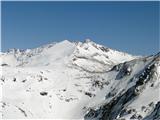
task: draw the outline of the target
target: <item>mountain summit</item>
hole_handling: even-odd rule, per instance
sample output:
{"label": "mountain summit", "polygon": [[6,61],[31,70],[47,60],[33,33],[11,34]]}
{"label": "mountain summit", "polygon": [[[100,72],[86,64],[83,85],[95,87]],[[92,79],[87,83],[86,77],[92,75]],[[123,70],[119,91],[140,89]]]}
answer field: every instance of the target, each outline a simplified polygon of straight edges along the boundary
{"label": "mountain summit", "polygon": [[73,119],[96,120],[127,120],[131,119],[138,120],[156,120],[160,119],[160,100],[159,96],[160,74],[160,54],[145,57],[139,56],[134,56],[123,52],[117,51],[95,43],[88,39],[83,42],[71,42],[67,40],[57,43],[53,43],[33,49],[22,50],[16,49],[12,49],[7,52],[0,54],[1,64],[0,62],[1,72],[1,84],[2,92],[0,106],[1,104],[1,109],[0,113],[3,119],[7,119],[11,118],[13,119],[26,118],[35,119],[33,118],[50,119]]}

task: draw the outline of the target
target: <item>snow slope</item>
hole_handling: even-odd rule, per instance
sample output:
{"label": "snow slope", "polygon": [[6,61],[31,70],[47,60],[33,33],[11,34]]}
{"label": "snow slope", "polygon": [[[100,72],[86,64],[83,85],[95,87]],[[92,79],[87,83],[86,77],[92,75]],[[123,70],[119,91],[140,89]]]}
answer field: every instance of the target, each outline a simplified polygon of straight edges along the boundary
{"label": "snow slope", "polygon": [[1,79],[0,83],[2,90],[2,99],[0,103],[1,107],[0,113],[3,119],[7,119],[11,118],[16,119],[20,118],[63,119],[81,119],[110,120],[117,119],[115,120],[127,119],[125,120],[134,119],[142,119],[146,120],[152,119],[156,120],[160,118],[160,100],[159,96],[160,74],[160,59],[159,54],[147,57],[135,56],[107,48],[101,45],[99,45],[89,40],[83,42],[71,42],[66,40],[58,43],[52,43],[38,48],[25,50],[13,49],[5,53],[1,53],[0,57],[1,59]]}

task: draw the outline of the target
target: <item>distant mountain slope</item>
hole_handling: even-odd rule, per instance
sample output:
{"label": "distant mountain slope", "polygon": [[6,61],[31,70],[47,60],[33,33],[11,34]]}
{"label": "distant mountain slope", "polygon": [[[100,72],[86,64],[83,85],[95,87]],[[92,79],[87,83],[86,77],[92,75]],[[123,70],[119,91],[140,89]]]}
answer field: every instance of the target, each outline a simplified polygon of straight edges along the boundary
{"label": "distant mountain slope", "polygon": [[160,119],[160,99],[159,95],[160,81],[160,54],[158,54],[146,57],[136,56],[114,50],[95,43],[89,40],[83,42],[70,42],[66,40],[59,43],[48,44],[38,48],[25,50],[13,49],[0,55],[1,63],[1,73],[0,83],[2,90],[2,99],[0,103],[2,109],[0,112],[2,118],[6,119],[11,118],[15,119],[22,118],[39,118],[46,119],[44,118],[59,119],[78,119],[111,120],[127,120],[131,119],[140,120]]}

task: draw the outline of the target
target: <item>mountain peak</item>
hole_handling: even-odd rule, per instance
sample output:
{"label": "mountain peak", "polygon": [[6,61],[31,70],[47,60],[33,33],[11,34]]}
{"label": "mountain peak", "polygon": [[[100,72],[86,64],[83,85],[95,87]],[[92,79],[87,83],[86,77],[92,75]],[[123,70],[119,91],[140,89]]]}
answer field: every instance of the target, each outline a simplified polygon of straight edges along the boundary
{"label": "mountain peak", "polygon": [[[9,63],[13,65],[13,63],[9,60],[11,62],[7,63],[8,59],[12,56],[12,61],[16,61],[18,62],[14,62],[14,65],[38,65],[42,66],[43,65],[50,65],[54,63],[57,59],[61,60],[66,59],[72,59],[73,55],[74,56],[78,57],[78,60],[82,60],[82,58],[86,58],[86,62],[83,63],[92,62],[90,63],[94,62],[99,63],[103,68],[103,64],[106,64],[110,66],[123,62],[137,58],[134,56],[132,56],[128,54],[125,54],[121,52],[115,51],[109,48],[107,48],[101,45],[97,44],[89,39],[86,39],[85,42],[78,42],[78,44],[65,40],[60,42],[47,44],[34,49],[30,49],[24,50],[14,49],[9,52],[11,54],[2,57],[6,58],[5,59],[7,64],[9,64]],[[79,61],[75,61],[73,63],[77,62]],[[77,65],[81,63],[76,63]],[[86,64],[82,64],[83,66]]]}
{"label": "mountain peak", "polygon": [[0,113],[1,116],[6,119],[13,118],[17,119],[20,118],[34,118],[43,119],[47,118],[56,119],[82,119],[86,120],[91,119],[99,120],[100,119],[104,120],[123,119],[135,119],[160,118],[158,114],[160,109],[160,100],[158,97],[159,92],[160,64],[159,54],[147,57],[141,57],[141,58],[110,49],[103,46],[87,40],[86,42],[76,44],[67,40],[57,43],[49,44],[33,49],[26,50],[22,52],[16,49],[9,53],[0,55],[1,61],[2,75],[0,79],[0,85],[3,90],[3,99],[0,103],[2,109]]}
{"label": "mountain peak", "polygon": [[91,39],[88,38],[84,40],[84,43],[87,43],[92,42]]}

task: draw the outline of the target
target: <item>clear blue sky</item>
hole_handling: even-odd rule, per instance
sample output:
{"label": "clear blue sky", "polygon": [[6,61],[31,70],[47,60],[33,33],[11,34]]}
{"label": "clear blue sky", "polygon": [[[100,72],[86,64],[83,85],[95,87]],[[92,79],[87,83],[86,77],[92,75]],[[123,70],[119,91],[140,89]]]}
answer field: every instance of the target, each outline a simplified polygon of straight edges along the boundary
{"label": "clear blue sky", "polygon": [[2,2],[2,51],[5,51],[10,48],[18,48],[22,49],[38,47],[38,46],[52,42],[59,41],[66,39],[73,41],[77,40],[82,41],[87,38],[89,38],[98,43],[119,50],[127,52],[134,54],[149,55],[158,52],[159,42],[159,8],[160,2]]}

